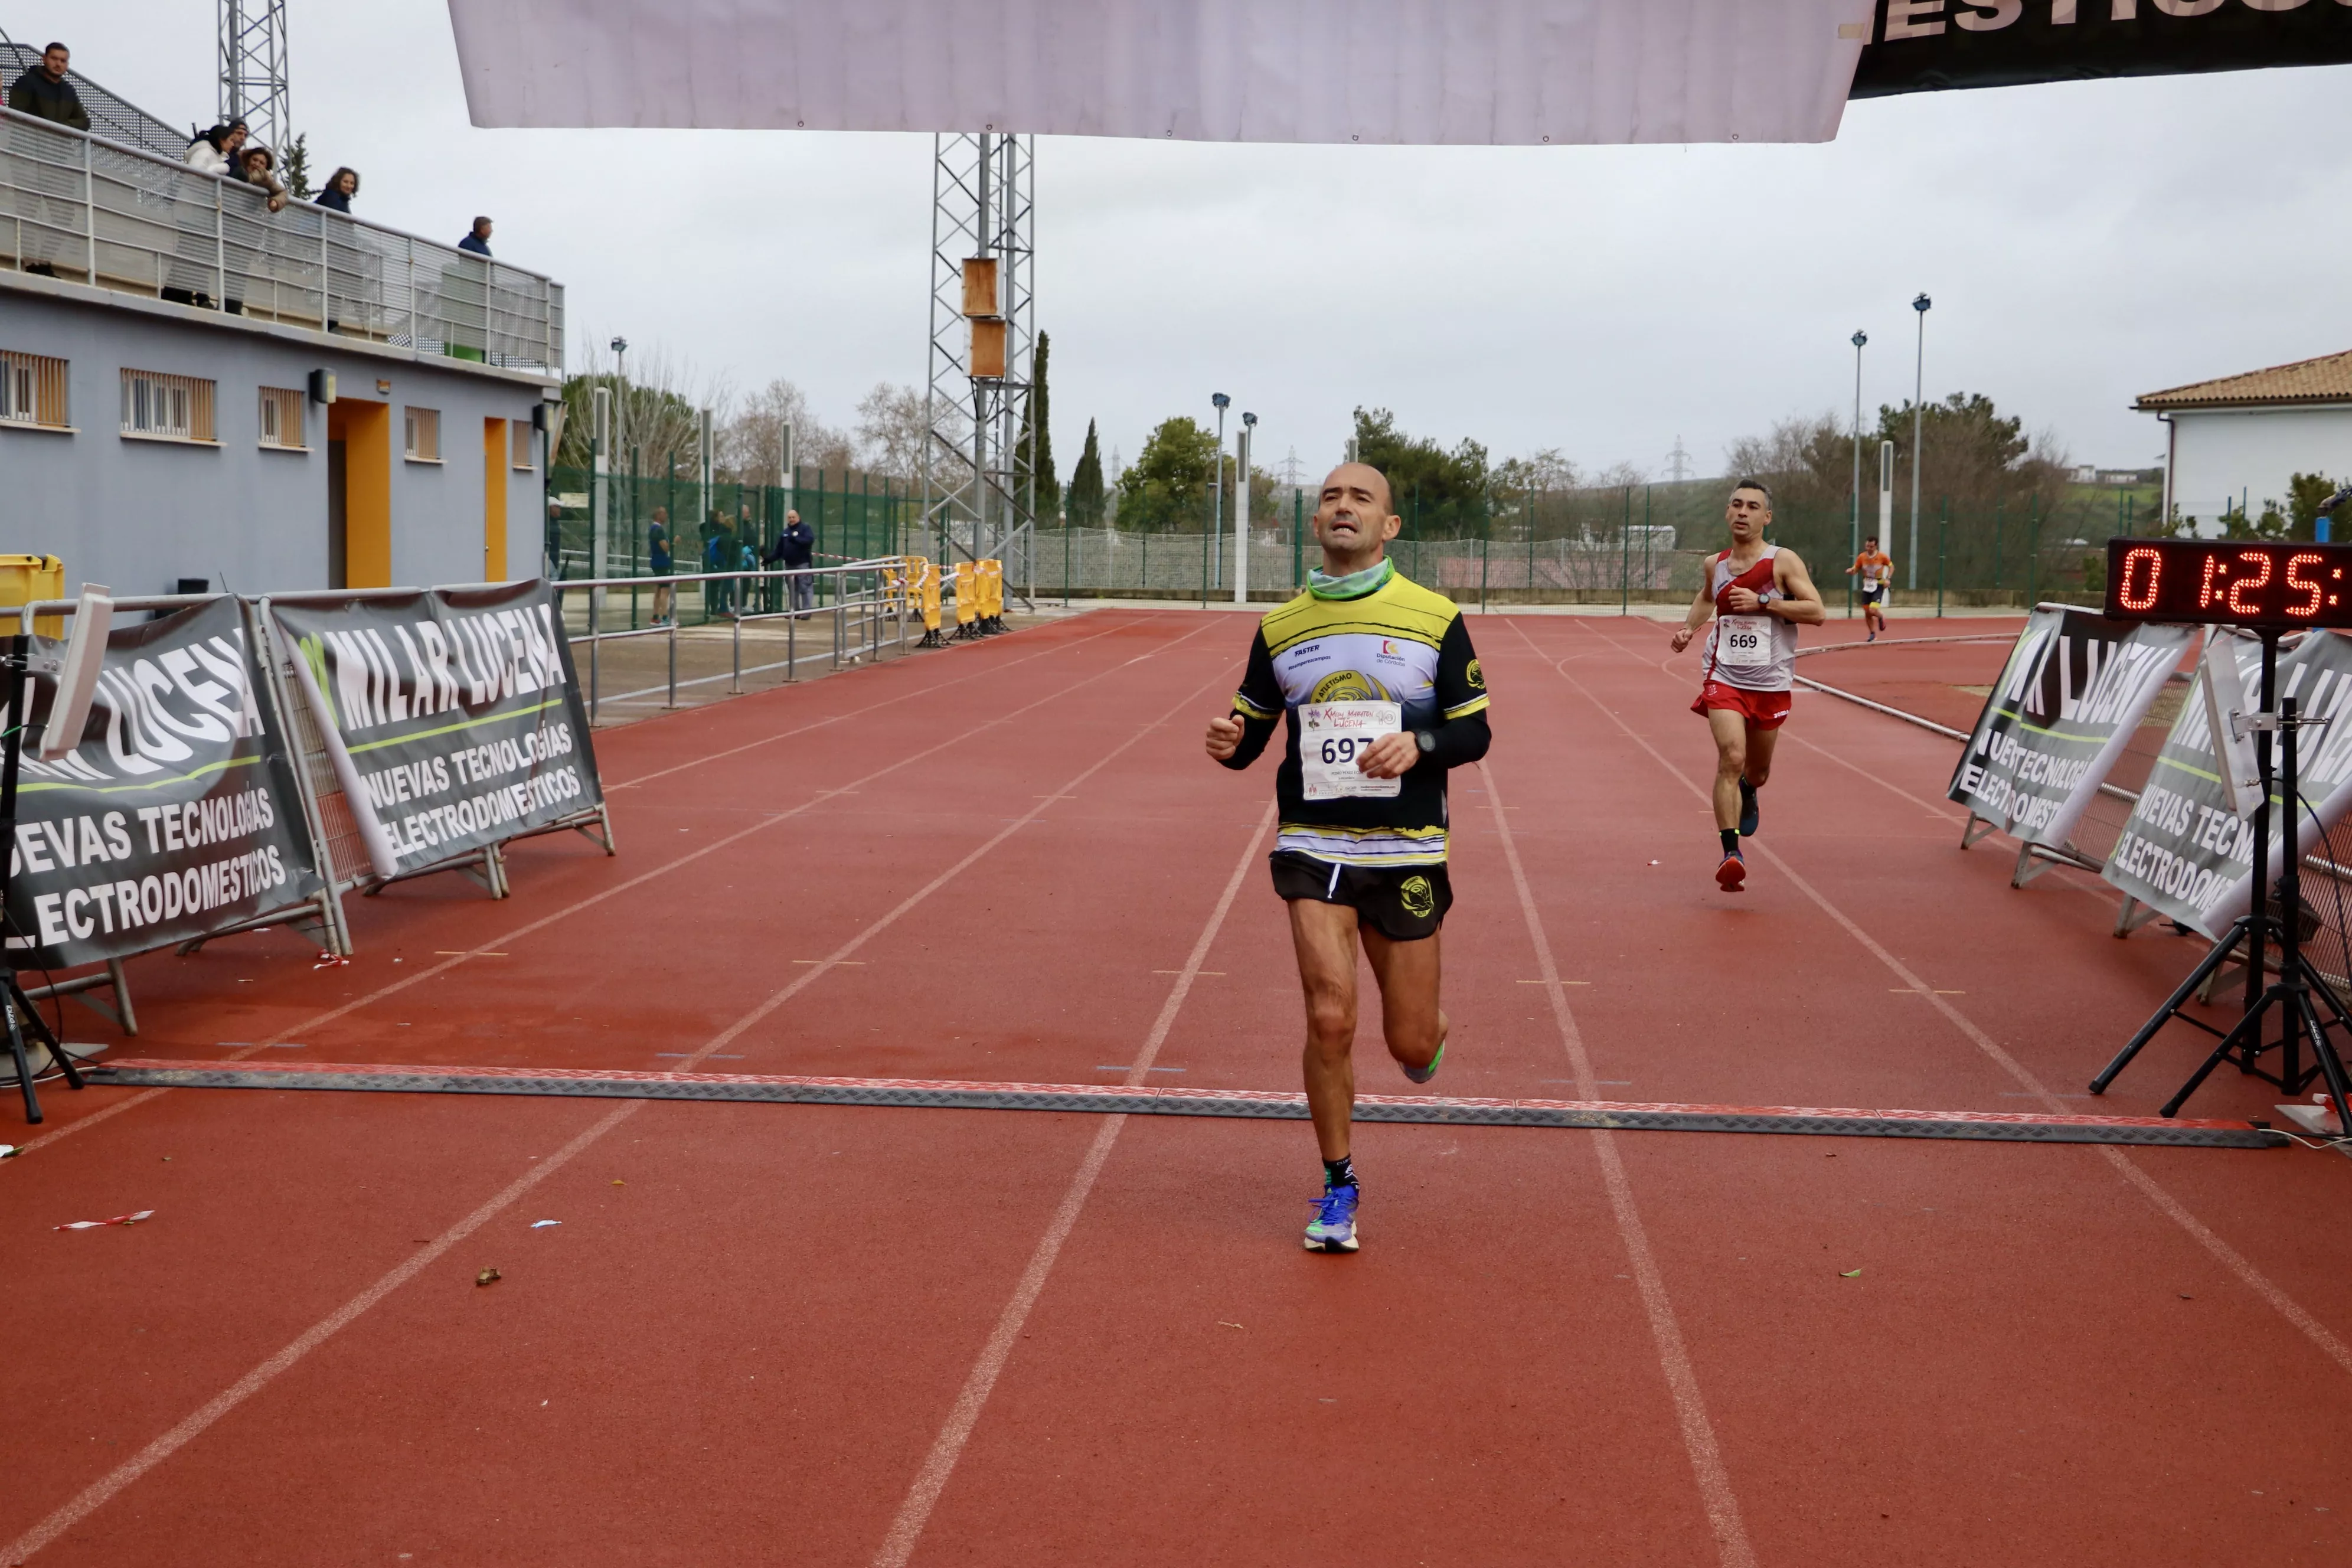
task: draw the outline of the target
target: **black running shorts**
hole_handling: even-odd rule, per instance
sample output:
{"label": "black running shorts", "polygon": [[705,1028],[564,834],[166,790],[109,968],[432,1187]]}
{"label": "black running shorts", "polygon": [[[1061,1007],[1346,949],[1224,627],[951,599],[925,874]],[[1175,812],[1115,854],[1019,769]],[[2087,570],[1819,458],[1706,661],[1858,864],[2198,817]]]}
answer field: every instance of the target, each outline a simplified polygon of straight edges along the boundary
{"label": "black running shorts", "polygon": [[1358,910],[1360,921],[1392,942],[1417,942],[1436,935],[1453,901],[1446,867],[1443,864],[1384,868],[1360,868],[1338,865],[1293,851],[1278,851],[1268,857],[1275,889],[1284,900],[1307,900],[1349,906]]}

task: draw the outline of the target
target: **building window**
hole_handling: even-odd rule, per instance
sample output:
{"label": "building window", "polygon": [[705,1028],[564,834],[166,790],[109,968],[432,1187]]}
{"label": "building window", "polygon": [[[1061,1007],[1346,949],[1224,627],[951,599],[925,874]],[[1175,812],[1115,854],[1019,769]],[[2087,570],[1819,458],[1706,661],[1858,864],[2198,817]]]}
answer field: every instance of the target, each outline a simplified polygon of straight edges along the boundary
{"label": "building window", "polygon": [[0,422],[57,429],[68,428],[67,360],[10,352],[0,352]]}
{"label": "building window", "polygon": [[518,419],[509,422],[512,468],[519,470],[530,470],[534,468],[533,437],[535,433],[529,419]]}
{"label": "building window", "polygon": [[129,369],[121,372],[121,432],[127,436],[210,444],[215,441],[214,413],[215,383],[208,380]]}
{"label": "building window", "polygon": [[261,446],[305,451],[305,392],[293,389],[264,387],[259,390],[259,442]]}
{"label": "building window", "polygon": [[436,410],[410,406],[405,409],[404,434],[404,455],[409,460],[433,462],[441,461],[439,415]]}

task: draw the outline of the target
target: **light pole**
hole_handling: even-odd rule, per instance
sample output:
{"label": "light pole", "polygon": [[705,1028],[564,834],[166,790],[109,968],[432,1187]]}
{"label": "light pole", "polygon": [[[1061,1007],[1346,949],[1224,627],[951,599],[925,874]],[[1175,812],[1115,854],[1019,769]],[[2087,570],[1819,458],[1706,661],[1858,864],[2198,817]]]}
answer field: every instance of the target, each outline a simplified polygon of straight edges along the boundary
{"label": "light pole", "polygon": [[1241,416],[1243,427],[1237,437],[1236,541],[1236,570],[1233,601],[1238,605],[1246,604],[1248,588],[1248,551],[1250,544],[1250,491],[1251,451],[1257,416],[1245,410]]}
{"label": "light pole", "polygon": [[1923,291],[1911,302],[1918,320],[1915,384],[1915,436],[1911,459],[1910,534],[1906,561],[1906,586],[1915,591],[1917,586],[1921,472],[1924,457],[1924,324],[1932,301]]}
{"label": "light pole", "polygon": [[1215,393],[1212,400],[1217,414],[1217,444],[1215,460],[1213,466],[1213,521],[1210,542],[1209,586],[1213,587],[1221,583],[1222,548],[1222,517],[1223,445],[1225,414],[1231,401],[1227,395]]}
{"label": "light pole", "polygon": [[[1856,365],[1853,428],[1853,494],[1850,513],[1850,556],[1859,557],[1859,502],[1862,470],[1861,443],[1862,374],[1862,352],[1868,340],[1865,331],[1857,330],[1850,339],[1856,351]],[[1846,578],[1846,615],[1851,619],[1853,610],[1854,580],[1850,574]]]}
{"label": "light pole", "polygon": [[618,415],[615,446],[619,451],[627,451],[625,378],[625,354],[629,346],[625,337],[616,336],[610,341],[610,348],[616,357],[616,399]]}

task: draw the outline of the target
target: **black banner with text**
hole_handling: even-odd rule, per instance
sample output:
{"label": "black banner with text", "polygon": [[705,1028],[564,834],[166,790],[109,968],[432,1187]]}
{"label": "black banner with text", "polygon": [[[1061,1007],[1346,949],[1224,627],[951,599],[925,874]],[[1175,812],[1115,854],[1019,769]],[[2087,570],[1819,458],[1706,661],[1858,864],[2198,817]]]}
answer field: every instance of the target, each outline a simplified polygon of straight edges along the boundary
{"label": "black banner with text", "polygon": [[[52,763],[23,759],[12,862],[7,945],[18,967],[65,967],[133,954],[216,932],[310,900],[321,887],[299,796],[238,601],[225,596],[110,634],[93,707],[77,749]],[[45,714],[55,689],[44,679],[33,711]],[[63,643],[36,638],[36,655],[61,653]]]}
{"label": "black banner with text", "polygon": [[591,810],[602,800],[583,705],[551,586],[542,580],[494,590],[426,591],[319,605],[274,602],[271,616],[294,648],[304,693],[320,715],[330,757],[379,877],[389,878],[424,869]]}

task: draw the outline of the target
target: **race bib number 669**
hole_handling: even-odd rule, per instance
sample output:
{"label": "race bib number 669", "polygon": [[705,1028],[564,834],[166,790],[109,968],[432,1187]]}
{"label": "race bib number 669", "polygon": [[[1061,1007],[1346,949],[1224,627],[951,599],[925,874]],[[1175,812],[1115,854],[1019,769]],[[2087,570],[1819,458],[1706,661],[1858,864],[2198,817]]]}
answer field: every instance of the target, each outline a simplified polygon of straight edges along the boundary
{"label": "race bib number 669", "polygon": [[1770,618],[1760,615],[1731,615],[1719,617],[1716,652],[1718,664],[1735,668],[1758,668],[1770,664],[1774,653]]}
{"label": "race bib number 669", "polygon": [[1401,794],[1402,778],[1376,779],[1360,772],[1359,761],[1378,739],[1401,731],[1401,705],[1387,701],[1338,701],[1303,705],[1297,710],[1300,726],[1299,745],[1305,796],[1308,801],[1356,797],[1394,797]]}

